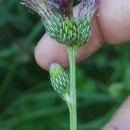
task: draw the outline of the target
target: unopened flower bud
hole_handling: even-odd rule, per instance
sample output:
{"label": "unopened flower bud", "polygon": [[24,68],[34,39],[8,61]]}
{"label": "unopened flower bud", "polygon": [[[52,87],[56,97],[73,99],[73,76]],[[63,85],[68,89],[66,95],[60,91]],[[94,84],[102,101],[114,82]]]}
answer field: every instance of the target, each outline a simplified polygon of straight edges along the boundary
{"label": "unopened flower bud", "polygon": [[68,94],[69,84],[69,78],[62,67],[57,63],[56,62],[52,62],[50,66],[49,73],[50,71],[50,76],[52,87],[53,85],[54,90],[62,96],[63,96],[67,94]]}

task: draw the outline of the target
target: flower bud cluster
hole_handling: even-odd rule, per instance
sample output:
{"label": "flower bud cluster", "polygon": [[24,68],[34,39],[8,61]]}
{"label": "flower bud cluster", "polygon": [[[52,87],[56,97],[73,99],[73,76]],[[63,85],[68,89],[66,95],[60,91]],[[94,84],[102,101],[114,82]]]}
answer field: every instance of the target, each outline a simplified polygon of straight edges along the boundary
{"label": "flower bud cluster", "polygon": [[[82,1],[79,7],[79,13],[77,18],[73,18],[73,0],[23,0],[23,4],[29,8],[36,12],[40,15],[47,32],[50,36],[51,37],[62,44],[63,44],[70,48],[74,48],[76,49],[80,47],[87,42],[89,38],[91,35],[91,25],[93,16],[97,8],[97,6],[100,0],[82,0]],[[60,94],[63,98],[65,100],[66,100],[68,104],[70,99],[69,94],[69,86],[70,88],[69,82],[69,78],[62,67],[57,63],[56,62],[52,62],[49,69],[50,75],[51,83],[55,91]]]}

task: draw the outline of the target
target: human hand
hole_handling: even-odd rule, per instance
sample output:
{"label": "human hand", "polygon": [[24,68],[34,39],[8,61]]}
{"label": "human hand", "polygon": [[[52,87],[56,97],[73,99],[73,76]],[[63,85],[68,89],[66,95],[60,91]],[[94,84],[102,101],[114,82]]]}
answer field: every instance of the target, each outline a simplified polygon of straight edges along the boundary
{"label": "human hand", "polygon": [[[78,62],[86,58],[103,46],[103,43],[112,44],[117,44],[129,41],[130,39],[130,0],[100,0],[100,4],[97,13],[98,14],[94,16],[94,19],[92,25],[92,36],[87,43],[78,50],[76,58],[77,62]],[[54,60],[54,59],[64,67],[68,66],[68,61],[67,52],[64,46],[63,45],[58,43],[52,39],[46,34],[45,34],[36,47],[35,52],[35,57],[38,64],[43,68],[47,70],[51,61]],[[102,130],[130,130],[130,123],[129,125],[130,119],[130,98],[129,96],[127,100],[112,119]],[[74,16],[76,17],[77,12],[78,10],[78,6],[74,8]]]}

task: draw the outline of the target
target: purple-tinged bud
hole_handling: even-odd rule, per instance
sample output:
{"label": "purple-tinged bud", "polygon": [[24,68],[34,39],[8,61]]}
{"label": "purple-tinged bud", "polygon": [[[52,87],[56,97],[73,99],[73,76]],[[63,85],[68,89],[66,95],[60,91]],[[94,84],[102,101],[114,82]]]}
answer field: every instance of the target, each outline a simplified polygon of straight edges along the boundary
{"label": "purple-tinged bud", "polygon": [[88,18],[88,19],[92,19],[93,16],[95,12],[100,1],[101,0],[82,0],[82,2],[79,8],[79,17],[83,17],[84,16]]}
{"label": "purple-tinged bud", "polygon": [[61,95],[62,96],[66,96],[64,95],[68,94],[69,84],[69,78],[67,74],[66,74],[64,70],[57,62],[53,61],[53,63],[52,61],[49,69],[50,75],[51,83],[55,91]]}

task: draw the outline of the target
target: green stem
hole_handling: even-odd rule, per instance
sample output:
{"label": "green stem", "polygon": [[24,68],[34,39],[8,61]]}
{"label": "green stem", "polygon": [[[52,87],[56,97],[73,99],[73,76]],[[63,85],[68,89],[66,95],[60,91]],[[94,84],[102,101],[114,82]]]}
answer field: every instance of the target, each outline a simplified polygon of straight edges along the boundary
{"label": "green stem", "polygon": [[69,92],[70,96],[70,102],[69,106],[70,118],[70,130],[77,130],[77,113],[76,98],[76,85],[75,70],[75,60],[76,50],[73,46],[72,48],[68,48],[69,61],[70,67],[70,92],[69,90],[70,94]]}

